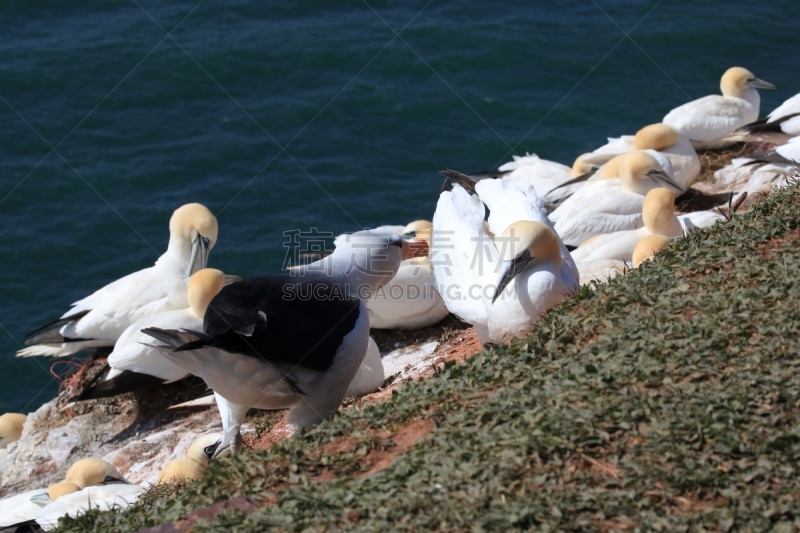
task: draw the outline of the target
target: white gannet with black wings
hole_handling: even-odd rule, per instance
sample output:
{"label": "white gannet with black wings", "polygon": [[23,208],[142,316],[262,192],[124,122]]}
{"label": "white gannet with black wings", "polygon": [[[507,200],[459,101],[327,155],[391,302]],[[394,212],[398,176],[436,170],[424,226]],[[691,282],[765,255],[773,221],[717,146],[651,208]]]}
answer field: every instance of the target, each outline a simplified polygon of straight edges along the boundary
{"label": "white gannet with black wings", "polygon": [[285,275],[261,277],[232,284],[222,289],[206,309],[202,333],[149,328],[143,331],[166,344],[164,355],[187,371],[200,377],[214,390],[223,423],[223,438],[216,454],[230,447],[236,449],[240,440],[239,429],[248,408],[273,409],[290,408],[288,423],[299,428],[313,426],[334,413],[341,403],[367,352],[369,337],[369,320],[365,302],[374,291],[394,277],[402,260],[420,249],[404,242],[398,235],[358,232],[348,236],[330,256]]}
{"label": "white gannet with black wings", "polygon": [[188,308],[186,288],[190,275],[206,267],[209,253],[217,241],[218,229],[216,218],[205,206],[194,203],[182,206],[173,213],[169,223],[170,237],[167,251],[159,257],[154,266],[135,272],[109,284],[83,299],[74,303],[71,309],[54,322],[44,326],[30,335],[25,342],[28,347],[17,352],[17,356],[66,356],[91,347],[113,346],[128,326],[142,317],[166,311]]}
{"label": "white gannet with black wings", "polygon": [[741,127],[753,122],[758,119],[760,107],[760,97],[757,89],[775,89],[774,85],[759,79],[749,70],[739,67],[731,67],[722,76],[720,84],[722,95],[709,95],[682,105],[670,111],[664,118],[662,122],[673,127],[687,136],[697,148],[713,148],[730,144],[725,139]]}
{"label": "white gannet with black wings", "polygon": [[[458,182],[452,190],[441,192],[433,221],[435,230],[431,250],[431,259],[440,291],[449,310],[474,327],[482,342],[505,343],[529,330],[545,311],[564,300],[578,285],[578,272],[567,250],[554,231],[532,185],[524,192],[512,183],[501,180],[483,180],[473,185],[466,175],[447,170],[445,174]],[[485,205],[491,210],[488,220],[484,225]],[[471,196],[461,184],[477,193]]]}

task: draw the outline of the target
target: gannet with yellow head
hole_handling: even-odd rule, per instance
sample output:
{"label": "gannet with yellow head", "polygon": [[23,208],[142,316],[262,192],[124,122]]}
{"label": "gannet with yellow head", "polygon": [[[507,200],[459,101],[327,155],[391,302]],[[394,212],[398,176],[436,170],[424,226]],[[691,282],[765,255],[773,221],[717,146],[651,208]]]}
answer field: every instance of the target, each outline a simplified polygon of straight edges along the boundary
{"label": "gannet with yellow head", "polygon": [[757,89],[775,89],[775,85],[759,79],[750,71],[741,67],[731,67],[722,76],[720,84],[722,95],[710,95],[684,104],[672,110],[664,117],[663,122],[673,127],[687,136],[696,148],[712,148],[722,146],[729,143],[725,139],[741,127],[753,122],[759,117],[760,97]]}
{"label": "gannet with yellow head", "polygon": [[[416,329],[430,326],[442,320],[449,313],[436,288],[436,284],[427,251],[424,255],[402,261],[395,277],[377,291],[367,302],[371,328],[382,329]],[[421,220],[407,225],[404,229],[402,235],[408,242],[423,243],[429,248],[432,229],[431,221]]]}
{"label": "gannet with yellow head", "polygon": [[[669,160],[672,166],[676,182],[685,190],[694,182],[700,171],[700,162],[696,152],[688,138],[670,125],[659,123],[643,127],[633,135],[624,135],[619,138],[609,138],[607,144],[582,157],[584,162],[595,165],[604,165],[614,157],[632,151],[637,150],[658,152]],[[618,177],[618,175],[610,175],[619,170],[618,169],[608,169],[602,174],[606,177]]]}
{"label": "gannet with yellow head", "polygon": [[44,510],[57,501],[62,502],[73,494],[77,494],[85,489],[100,485],[128,484],[113,465],[101,459],[89,458],[75,462],[68,470],[64,481],[56,483],[45,489],[38,489],[0,500],[0,528],[17,526],[33,520]]}
{"label": "gannet with yellow head", "polygon": [[186,290],[189,277],[194,273],[206,267],[209,253],[217,241],[218,228],[216,218],[205,206],[195,203],[182,206],[173,213],[169,223],[170,237],[167,251],[159,257],[154,266],[135,272],[105,286],[89,296],[73,304],[71,309],[59,319],[38,329],[27,337],[25,343],[28,347],[17,352],[17,356],[34,356],[39,355],[66,356],[91,347],[113,346],[128,326],[142,317],[161,312],[186,308],[188,304]]}
{"label": "gannet with yellow head", "polygon": [[193,441],[186,453],[184,458],[174,460],[167,464],[158,477],[157,485],[167,484],[177,482],[184,483],[199,480],[203,475],[208,467],[211,460],[214,456],[222,438],[222,434],[215,433],[202,436]]}
{"label": "gannet with yellow head", "polygon": [[[133,504],[145,492],[144,488],[130,483],[124,479],[113,465],[101,459],[89,458],[78,461],[72,465],[65,476],[65,483],[60,485],[54,493],[58,493],[59,497],[39,510],[36,514],[35,519],[39,526],[48,531],[57,527],[59,519],[65,516],[75,517],[91,509],[102,511],[113,509],[122,510]],[[81,490],[75,491],[75,486]]]}
{"label": "gannet with yellow head", "polygon": [[619,157],[613,164],[619,164],[619,177],[600,180],[589,183],[549,215],[557,232],[566,245],[576,247],[593,236],[625,230],[637,229],[643,225],[642,210],[645,194],[651,189],[667,185],[677,192],[683,192],[673,178],[650,153],[635,150]]}
{"label": "gannet with yellow head", "polygon": [[[431,250],[431,260],[440,292],[449,310],[473,326],[482,342],[506,343],[529,330],[544,312],[564,299],[578,286],[578,272],[566,248],[554,231],[534,187],[530,186],[525,192],[507,180],[482,180],[475,185],[476,195],[471,196],[460,184],[440,194],[433,222],[435,230]],[[487,221],[488,228],[495,236],[491,237],[484,226],[485,207],[491,212]],[[445,174],[459,182],[460,173],[448,170]]]}

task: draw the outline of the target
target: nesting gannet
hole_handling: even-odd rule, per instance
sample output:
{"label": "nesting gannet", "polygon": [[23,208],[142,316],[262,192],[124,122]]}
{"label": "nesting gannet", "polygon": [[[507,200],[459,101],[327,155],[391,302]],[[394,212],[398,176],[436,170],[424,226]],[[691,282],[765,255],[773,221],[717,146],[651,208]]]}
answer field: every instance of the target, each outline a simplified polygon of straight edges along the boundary
{"label": "nesting gannet", "polygon": [[741,128],[741,131],[747,132],[754,135],[763,135],[766,140],[778,142],[786,142],[788,138],[800,135],[800,92],[784,102],[769,114],[766,118],[755,121]]}
{"label": "nesting gannet", "polygon": [[189,278],[193,273],[206,267],[208,256],[217,239],[218,228],[216,219],[206,207],[196,203],[182,206],[173,213],[169,223],[170,237],[168,248],[153,266],[128,275],[107,285],[87,297],[72,304],[72,308],[57,320],[40,328],[28,336],[25,342],[28,347],[17,352],[17,356],[66,356],[90,347],[111,346],[133,322],[145,316],[171,310],[187,308],[186,286]]}
{"label": "nesting gannet", "polygon": [[0,416],[0,468],[6,459],[9,452],[6,449],[8,445],[20,439],[24,423],[27,417],[23,414],[13,413],[7,413]]}
{"label": "nesting gannet", "polygon": [[789,178],[797,174],[797,164],[800,160],[800,137],[793,137],[785,144],[778,146],[771,150],[749,154],[748,156],[732,160],[730,164],[715,172],[715,177],[718,183],[738,192],[745,191],[749,193],[760,192],[767,192],[775,186],[786,185]]}
{"label": "nesting gannet", "polygon": [[619,178],[603,179],[589,183],[568,199],[558,208],[549,215],[558,234],[566,245],[575,247],[594,236],[619,231],[637,229],[643,225],[642,216],[642,207],[645,195],[649,190],[666,184],[678,191],[683,191],[662,167],[651,153],[635,151],[619,156],[617,160],[619,165]]}
{"label": "nesting gannet", "polygon": [[643,200],[642,213],[643,227],[633,230],[622,231],[596,236],[574,250],[571,255],[576,262],[581,263],[603,260],[616,260],[630,262],[637,243],[644,237],[655,234],[673,237],[679,237],[696,228],[709,226],[725,218],[719,213],[709,212],[700,212],[679,216],[674,213],[675,197],[672,191],[666,188],[655,188],[648,192]]}
{"label": "nesting gannet", "polygon": [[114,466],[103,460],[95,458],[87,458],[79,461],[72,465],[65,476],[65,481],[79,487],[79,491],[69,491],[42,508],[37,513],[35,518],[40,527],[46,530],[54,529],[57,525],[60,517],[67,516],[75,517],[90,509],[107,510],[114,508],[122,509],[134,503],[144,491],[142,487],[131,484],[122,477]]}
{"label": "nesting gannet", "polygon": [[[534,188],[530,187],[524,192],[512,183],[500,180],[483,180],[473,186],[477,194],[472,196],[459,184],[440,194],[433,222],[435,229],[431,250],[431,258],[441,294],[449,310],[474,327],[482,342],[505,343],[529,330],[546,310],[562,301],[578,286],[578,272],[568,252],[552,228]],[[464,180],[470,178],[448,170],[445,174],[470,187]],[[484,225],[485,204],[489,209],[488,228],[496,237],[490,237]]]}
{"label": "nesting gannet", "polygon": [[[405,260],[401,264],[395,277],[389,282],[380,288],[376,292],[367,302],[371,328],[382,329],[417,329],[435,324],[447,316],[449,312],[437,290],[432,266],[429,257],[424,256]],[[412,232],[407,226],[404,235],[409,235],[408,242],[418,242],[425,241],[429,245],[432,228],[431,223],[426,221],[418,221],[416,228]]]}
{"label": "nesting gannet", "polygon": [[208,467],[210,461],[213,457],[222,438],[222,434],[215,433],[202,436],[198,438],[191,444],[186,453],[184,458],[174,460],[167,464],[160,474],[157,481],[157,485],[167,484],[175,482],[186,483],[186,482],[200,479]]}
{"label": "nesting gannet", "polygon": [[193,274],[189,280],[186,291],[189,306],[185,309],[168,311],[143,317],[136,321],[123,332],[108,358],[109,371],[102,380],[92,383],[77,399],[82,400],[112,396],[135,390],[148,386],[174,382],[188,376],[186,370],[163,357],[161,350],[150,345],[151,337],[140,331],[150,326],[165,329],[202,330],[204,314],[209,303],[213,298],[228,281],[241,280],[237,277],[226,276],[219,270],[206,268]]}
{"label": "nesting gannet", "polygon": [[634,267],[638,268],[644,261],[652,259],[659,252],[669,247],[673,239],[663,235],[650,235],[641,239],[637,244],[634,250],[632,258]]}
{"label": "nesting gannet", "polygon": [[760,98],[757,89],[775,89],[774,85],[757,78],[749,70],[739,67],[732,67],[722,76],[720,86],[722,95],[710,95],[684,104],[672,110],[664,117],[663,122],[675,128],[687,136],[697,148],[713,148],[728,144],[723,140],[739,128],[756,120],[759,116]]}
{"label": "nesting gannet", "polygon": [[52,485],[48,488],[29,491],[0,501],[0,528],[21,525],[35,519],[41,510],[65,496],[93,486],[111,483],[127,483],[112,465],[100,459],[89,458],[78,461],[69,468],[64,481]]}
{"label": "nesting gannet", "polygon": [[106,511],[114,509],[123,510],[133,505],[145,491],[143,487],[132,484],[107,484],[99,486],[93,486],[64,496],[44,507],[37,514],[35,520],[40,527],[46,531],[54,529],[58,526],[59,519],[66,516],[75,517],[85,513],[90,510]]}
{"label": "nesting gannet", "polygon": [[687,137],[670,125],[659,123],[646,126],[632,136],[624,135],[618,138],[609,138],[607,144],[582,157],[582,161],[588,164],[603,165],[616,156],[635,150],[654,150],[665,156],[670,162],[673,168],[675,180],[685,191],[694,182],[700,171],[700,161],[694,148]]}
{"label": "nesting gannet", "polygon": [[144,331],[164,344],[164,355],[191,373],[202,378],[215,393],[223,424],[223,438],[217,452],[238,447],[240,426],[249,407],[268,409],[290,408],[288,423],[299,428],[313,426],[332,414],[340,405],[366,354],[369,337],[369,321],[365,302],[376,290],[394,277],[402,260],[427,251],[427,246],[404,242],[398,235],[359,232],[350,235],[327,257],[289,275],[261,277],[236,283],[224,288],[211,302],[205,314],[203,332],[167,331],[149,328]]}

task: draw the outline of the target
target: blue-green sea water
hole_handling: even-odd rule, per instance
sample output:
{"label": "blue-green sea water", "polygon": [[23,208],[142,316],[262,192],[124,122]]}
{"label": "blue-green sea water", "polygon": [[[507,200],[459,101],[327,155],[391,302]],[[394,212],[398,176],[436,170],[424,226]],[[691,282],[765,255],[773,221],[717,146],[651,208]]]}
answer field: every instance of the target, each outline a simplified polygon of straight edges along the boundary
{"label": "blue-green sea water", "polygon": [[70,2],[7,0],[0,9],[0,410],[30,411],[54,396],[57,386],[49,374],[50,359],[12,359],[25,333],[61,314],[73,302],[118,277],[150,265],[166,247],[170,212],[185,202],[202,202],[219,216],[220,234],[209,264],[246,277],[279,271],[284,258],[283,231],[313,227],[335,233],[432,216],[444,167],[472,171],[493,167],[527,151],[566,163],[612,136],[634,132],[687,100],[718,92],[719,78],[727,67],[741,64],[779,87],[775,92],[762,91],[762,115],[800,90],[800,3],[795,0],[747,1],[645,0],[454,2],[327,1],[245,2],[123,0]]}

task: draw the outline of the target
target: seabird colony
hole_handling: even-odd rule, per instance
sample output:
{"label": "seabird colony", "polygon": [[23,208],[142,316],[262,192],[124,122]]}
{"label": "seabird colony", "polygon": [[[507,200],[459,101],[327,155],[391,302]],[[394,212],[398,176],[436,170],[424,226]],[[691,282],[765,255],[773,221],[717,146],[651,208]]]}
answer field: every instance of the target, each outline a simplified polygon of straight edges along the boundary
{"label": "seabird colony", "polygon": [[[153,266],[134,272],[75,302],[67,312],[30,334],[16,356],[74,356],[95,349],[107,349],[107,365],[74,400],[85,401],[176,381],[191,374],[202,378],[214,394],[224,432],[200,436],[185,453],[185,457],[166,464],[157,483],[188,482],[201,478],[210,461],[225,451],[236,452],[242,447],[240,428],[248,409],[289,409],[288,424],[297,429],[311,427],[334,415],[347,394],[363,394],[379,389],[385,378],[380,354],[369,329],[413,329],[434,325],[450,313],[474,327],[481,342],[503,344],[524,335],[546,311],[566,299],[582,284],[605,280],[638,266],[695,228],[707,227],[724,218],[717,212],[675,213],[676,198],[687,191],[701,173],[697,149],[721,148],[740,141],[771,142],[772,147],[735,160],[715,174],[718,181],[740,192],[784,184],[800,157],[800,93],[759,121],[760,89],[776,88],[742,67],[732,67],[721,76],[721,95],[710,95],[684,104],[667,113],[662,122],[643,126],[637,133],[614,138],[566,166],[528,153],[492,171],[467,174],[449,170],[430,221],[418,220],[405,225],[389,225],[336,237],[334,253],[287,273],[244,280],[208,267],[209,256],[217,241],[218,221],[207,208],[194,202],[178,208],[169,220],[169,247]],[[60,483],[0,500],[0,528],[36,524],[45,530],[54,528],[61,516],[76,516],[90,507],[104,509],[129,506],[145,489],[127,482],[112,464],[93,457],[73,463]],[[0,416],[0,463],[14,460],[13,444],[25,434],[26,415],[10,413]]]}

